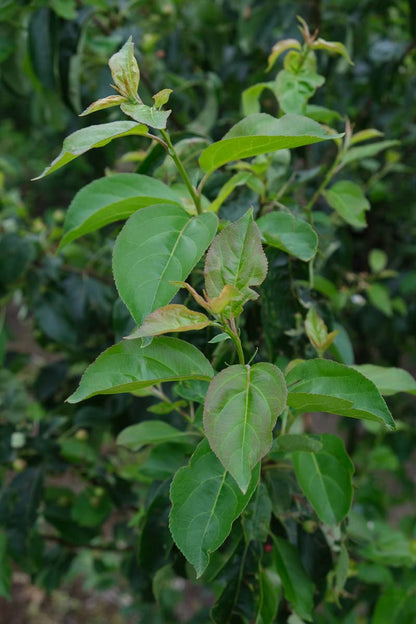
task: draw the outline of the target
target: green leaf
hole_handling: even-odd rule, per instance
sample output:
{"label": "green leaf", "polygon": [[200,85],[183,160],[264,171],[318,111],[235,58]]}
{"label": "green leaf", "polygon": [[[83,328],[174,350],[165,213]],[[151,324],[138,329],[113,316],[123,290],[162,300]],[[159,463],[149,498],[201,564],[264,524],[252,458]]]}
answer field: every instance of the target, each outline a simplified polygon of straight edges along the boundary
{"label": "green leaf", "polygon": [[111,56],[108,64],[110,68],[115,87],[126,98],[135,100],[137,96],[137,92],[140,80],[140,73],[138,65],[134,55],[134,44],[131,37],[127,41],[118,52]]}
{"label": "green leaf", "polygon": [[372,620],[372,624],[407,624],[411,624],[415,622],[416,618],[416,596],[414,583],[408,587],[394,586],[382,592],[376,604]]}
{"label": "green leaf", "polygon": [[257,616],[254,624],[274,624],[281,596],[282,590],[280,577],[271,568],[260,568],[259,573],[259,603]]}
{"label": "green leaf", "polygon": [[264,483],[259,483],[255,493],[252,497],[245,510],[243,517],[244,532],[247,540],[252,541],[259,541],[262,543],[266,542],[269,532],[269,528],[272,511],[272,504],[266,487]]}
{"label": "green leaf", "polygon": [[155,420],[150,421],[145,421],[138,424],[132,425],[122,430],[117,438],[117,444],[124,446],[133,451],[139,451],[144,445],[155,444],[160,444],[166,442],[182,442],[186,441],[192,433],[181,431],[163,421]]}
{"label": "green leaf", "polygon": [[372,382],[357,371],[351,368],[332,361],[320,359],[312,359],[295,365],[288,373],[286,377],[288,388],[287,404],[291,407],[302,412],[325,412],[350,417],[374,421],[383,424],[386,428],[394,430],[395,424],[385,402]]}
{"label": "green leaf", "polygon": [[151,344],[143,348],[141,339],[123,341],[111,347],[101,354],[86,370],[76,391],[66,400],[70,403],[76,403],[97,394],[115,394],[133,391],[166,381],[174,381],[192,379],[198,379],[209,380],[213,375],[213,370],[209,362],[197,348],[190,344],[178,339],[169,337],[158,337],[153,340]]}
{"label": "green leaf", "polygon": [[362,228],[366,226],[365,212],[370,209],[370,205],[363,192],[360,186],[350,181],[339,181],[330,188],[322,192],[329,205],[349,224],[358,228]]}
{"label": "green leaf", "polygon": [[350,163],[355,161],[373,157],[382,151],[391,147],[398,145],[400,142],[396,140],[387,140],[385,141],[377,142],[369,145],[357,147],[350,148],[343,157],[341,161],[342,165],[350,164]]}
{"label": "green leaf", "polygon": [[271,90],[274,94],[274,82],[263,82],[251,86],[243,91],[242,96],[242,108],[244,116],[260,113],[261,108],[260,105],[260,97],[264,90],[267,89]]}
{"label": "green leaf", "polygon": [[166,88],[159,91],[159,92],[152,96],[155,102],[155,108],[158,109],[164,106],[169,100],[170,96],[172,92],[172,89]]}
{"label": "green leaf", "polygon": [[126,338],[131,339],[148,336],[154,336],[171,332],[179,332],[203,329],[212,323],[205,314],[192,311],[183,305],[177,304],[169,304],[153,312],[146,317],[142,325]]}
{"label": "green leaf", "polygon": [[308,100],[314,95],[316,88],[323,85],[325,81],[324,77],[311,70],[305,68],[298,72],[289,71],[286,69],[281,70],[277,76],[275,87],[275,93],[282,111],[286,113],[293,113],[303,115],[306,113]]}
{"label": "green leaf", "polygon": [[116,138],[131,135],[146,135],[148,130],[146,126],[134,122],[124,121],[118,121],[110,123],[90,126],[79,130],[71,134],[64,140],[61,152],[53,162],[45,169],[41,175],[32,180],[37,180],[55,171],[91,149],[101,147],[107,144]]}
{"label": "green leaf", "polygon": [[392,304],[389,291],[383,284],[379,283],[372,283],[367,290],[367,291],[371,304],[387,316],[391,317],[393,313]]}
{"label": "green leaf", "polygon": [[308,261],[316,255],[318,244],[318,238],[316,233],[310,225],[305,221],[290,214],[282,212],[271,212],[257,220],[257,224],[266,243],[284,251],[304,261]]}
{"label": "green leaf", "polygon": [[94,527],[102,523],[109,515],[111,513],[112,507],[111,501],[108,495],[104,493],[103,495],[99,496],[96,495],[93,488],[88,488],[80,493],[75,500],[71,510],[71,515],[72,519],[82,526],[87,527]]}
{"label": "green leaf", "polygon": [[69,207],[64,224],[64,235],[60,245],[61,248],[85,234],[96,230],[110,223],[127,218],[139,209],[151,205],[162,203],[174,203],[179,205],[179,199],[175,192],[162,182],[148,176],[130,173],[121,173],[102,178],[94,181],[84,187],[76,194]]}
{"label": "green leaf", "polygon": [[306,333],[311,343],[318,353],[318,356],[321,357],[334,341],[339,331],[336,330],[330,333],[328,333],[326,324],[320,316],[316,312],[315,308],[311,307],[308,312],[305,321],[305,327]]}
{"label": "green leaf", "polygon": [[0,597],[7,599],[10,599],[10,590],[12,582],[12,570],[8,559],[7,552],[7,537],[6,533],[2,530],[0,530]]}
{"label": "green leaf", "polygon": [[210,299],[220,296],[225,286],[230,285],[239,290],[239,296],[234,297],[224,313],[229,316],[230,314],[237,315],[241,313],[243,305],[249,300],[258,299],[258,294],[250,287],[260,285],[265,279],[267,272],[267,260],[262,248],[259,229],[253,221],[252,210],[249,210],[237,221],[229,225],[218,234],[211,245],[207,254],[204,270],[206,291]]}
{"label": "green leaf", "polygon": [[338,112],[333,110],[326,107],[310,104],[306,105],[306,116],[318,122],[323,124],[330,125],[338,121],[342,121],[342,116]]}
{"label": "green leaf", "polygon": [[295,39],[286,39],[277,42],[273,47],[268,59],[268,66],[266,70],[267,72],[271,70],[277,59],[283,52],[293,49],[297,50],[301,50],[301,45],[299,41]]}
{"label": "green leaf", "polygon": [[303,567],[298,550],[286,540],[280,537],[273,537],[274,548],[273,549],[276,568],[283,585],[285,596],[292,605],[295,612],[302,618],[308,621],[312,621],[314,586]]}
{"label": "green leaf", "polygon": [[273,445],[273,449],[279,452],[288,453],[299,451],[305,451],[315,453],[322,449],[322,444],[316,437],[308,434],[287,434],[283,435],[279,435],[276,439]]}
{"label": "green leaf", "polygon": [[239,122],[224,136],[222,140],[211,145],[202,152],[199,162],[202,169],[208,173],[231,161],[258,155],[282,149],[288,149],[319,142],[324,140],[340,138],[343,134],[330,134],[317,123],[310,119],[297,115],[286,115],[279,119],[264,113],[258,113],[247,117]]}
{"label": "green leaf", "polygon": [[374,138],[379,138],[383,136],[383,133],[376,129],[370,128],[372,129],[366,129],[358,132],[354,134],[351,138],[350,145],[351,145],[373,139]]}
{"label": "green leaf", "polygon": [[236,187],[240,186],[246,183],[249,178],[250,178],[251,174],[249,171],[240,171],[231,177],[224,185],[220,190],[215,200],[210,204],[209,209],[210,211],[217,212],[223,203],[228,197]]}
{"label": "green leaf", "polygon": [[319,38],[311,43],[311,48],[315,50],[318,49],[323,49],[331,53],[336,53],[341,55],[348,60],[349,65],[354,65],[350,57],[346,48],[342,43],[338,42],[327,41],[321,38]]}
{"label": "green leaf", "polygon": [[184,281],[199,260],[215,235],[218,221],[214,213],[205,213],[193,218],[178,206],[161,204],[144,208],[132,215],[123,228],[116,241],[113,257],[113,270],[115,280],[120,296],[126,304],[136,322],[140,325],[145,317],[156,309],[169,303],[180,287],[172,282]]}
{"label": "green leaf", "polygon": [[412,394],[416,394],[416,380],[406,370],[393,367],[385,367],[368,364],[364,365],[357,365],[352,367],[374,383],[381,395],[388,396],[393,395],[399,392],[406,392]]}
{"label": "green leaf", "polygon": [[353,490],[352,483],[353,465],[345,450],[343,442],[338,436],[326,434],[314,437],[322,444],[322,448],[315,453],[300,451],[293,453],[293,460],[296,476],[303,492],[315,510],[321,521],[329,525],[334,525],[342,521],[348,513],[352,502]]}
{"label": "green leaf", "polygon": [[171,113],[171,110],[165,111],[157,110],[156,108],[134,102],[126,102],[121,104],[121,110],[127,115],[134,119],[135,121],[157,129],[162,129],[166,128],[167,119]]}
{"label": "green leaf", "polygon": [[368,259],[369,264],[372,272],[374,273],[378,273],[384,270],[387,265],[388,260],[387,255],[383,250],[377,249],[372,249],[369,254]]}
{"label": "green leaf", "polygon": [[179,470],[173,480],[170,494],[172,505],[169,524],[174,541],[189,562],[195,567],[198,577],[203,573],[209,562],[210,554],[219,548],[231,531],[233,522],[242,512],[253,494],[259,480],[260,466],[255,469],[246,493],[242,494],[234,480],[227,472],[210,449],[207,440],[202,440],[191,458],[189,465]]}
{"label": "green leaf", "polygon": [[223,465],[232,475],[242,491],[246,492],[251,481],[251,471],[270,449],[272,442],[272,432],[278,416],[286,405],[286,389],[282,372],[275,366],[268,363],[259,363],[252,366],[234,365],[220,372],[211,382],[206,396],[203,419],[205,432],[212,449]]}
{"label": "green leaf", "polygon": [[115,106],[120,105],[124,102],[126,102],[126,98],[122,96],[118,95],[109,96],[100,99],[94,102],[85,109],[79,116],[85,116],[92,113],[111,107]]}

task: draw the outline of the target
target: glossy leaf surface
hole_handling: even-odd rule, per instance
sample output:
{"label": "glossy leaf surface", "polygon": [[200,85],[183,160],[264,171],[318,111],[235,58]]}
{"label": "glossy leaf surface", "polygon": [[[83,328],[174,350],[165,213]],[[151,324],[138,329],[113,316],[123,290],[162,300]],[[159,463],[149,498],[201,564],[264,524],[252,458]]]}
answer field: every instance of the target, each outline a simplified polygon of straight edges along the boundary
{"label": "glossy leaf surface", "polygon": [[205,439],[199,445],[193,455],[188,466],[180,469],[173,479],[170,495],[172,503],[170,518],[170,529],[175,542],[186,558],[195,567],[198,577],[202,574],[208,565],[210,556],[224,541],[230,532],[234,521],[242,512],[253,494],[259,480],[260,466],[256,467],[246,493],[242,494],[234,480],[227,472],[210,449]]}
{"label": "glossy leaf surface", "polygon": [[385,425],[389,429],[395,429],[394,422],[386,404],[373,382],[351,368],[332,361],[320,359],[313,359],[298,364],[291,369],[286,376],[288,388],[287,404],[297,410],[307,412],[326,412],[356,418],[375,421]]}
{"label": "glossy leaf surface", "polygon": [[206,358],[196,347],[179,339],[168,337],[158,337],[153,340],[151,344],[143,348],[141,339],[120,342],[111,347],[101,354],[86,370],[76,391],[67,399],[69,403],[76,403],[97,394],[114,394],[126,392],[132,392],[165,381],[174,381],[190,379],[202,379],[209,380],[213,375],[212,367]]}
{"label": "glossy leaf surface", "polygon": [[316,253],[318,245],[318,238],[316,233],[308,223],[290,214],[281,212],[271,212],[257,220],[257,224],[266,243],[284,251],[304,261],[309,261]]}
{"label": "glossy leaf surface", "polygon": [[250,157],[282,149],[289,149],[330,139],[341,138],[340,134],[330,134],[317,123],[310,119],[297,115],[286,115],[279,119],[264,113],[258,113],[249,116],[239,122],[224,136],[222,140],[211,145],[203,151],[200,157],[201,168],[206,172],[212,171],[231,161]]}
{"label": "glossy leaf surface", "polygon": [[339,436],[325,434],[314,437],[322,444],[322,448],[314,453],[302,451],[293,453],[293,460],[297,479],[305,495],[315,510],[320,519],[327,524],[332,525],[339,523],[345,518],[351,506],[353,491],[352,483],[353,465],[345,450],[343,442]]}
{"label": "glossy leaf surface", "polygon": [[127,218],[139,209],[151,205],[162,203],[174,203],[179,205],[179,199],[175,192],[162,182],[156,179],[144,175],[129,173],[130,174],[121,173],[102,178],[94,181],[84,187],[76,194],[69,207],[64,224],[64,235],[61,243],[61,247],[85,234],[96,230],[110,223]]}
{"label": "glossy leaf surface", "polygon": [[127,306],[136,322],[140,325],[148,314],[169,303],[180,287],[170,282],[184,281],[201,257],[215,235],[217,227],[217,217],[212,213],[205,213],[196,217],[192,217],[179,207],[172,205],[158,205],[144,208],[130,217],[117,239],[113,256],[113,269],[115,281],[120,295]]}
{"label": "glossy leaf surface", "polygon": [[268,363],[259,363],[252,366],[234,365],[222,371],[212,380],[207,393],[203,417],[204,427],[210,446],[221,462],[234,478],[242,491],[246,492],[251,480],[252,469],[270,449],[272,442],[272,430],[279,415],[285,406],[286,400],[286,388],[283,375],[277,367]]}
{"label": "glossy leaf surface", "polygon": [[259,230],[253,219],[251,209],[237,221],[227,226],[214,240],[207,254],[204,271],[206,290],[209,298],[219,297],[226,285],[231,285],[239,291],[239,296],[234,297],[227,312],[236,315],[241,313],[243,304],[252,299],[256,299],[259,295],[250,287],[260,285],[265,279],[267,272],[267,260],[262,248]]}
{"label": "glossy leaf surface", "polygon": [[51,164],[44,170],[42,174],[33,180],[36,180],[50,174],[91,149],[101,147],[107,144],[114,139],[130,135],[143,135],[147,134],[147,127],[141,124],[127,121],[118,121],[110,123],[90,126],[79,130],[70,135],[64,140],[61,152]]}

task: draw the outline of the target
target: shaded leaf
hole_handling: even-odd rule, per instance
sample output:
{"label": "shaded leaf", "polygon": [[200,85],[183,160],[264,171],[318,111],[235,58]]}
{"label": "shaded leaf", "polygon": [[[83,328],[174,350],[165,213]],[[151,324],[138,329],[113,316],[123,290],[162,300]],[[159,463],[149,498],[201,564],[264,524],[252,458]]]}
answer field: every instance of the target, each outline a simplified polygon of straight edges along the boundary
{"label": "shaded leaf", "polygon": [[281,582],[280,578],[275,571],[269,568],[261,568],[259,572],[259,603],[257,616],[254,624],[274,624],[281,596],[282,590]]}
{"label": "shaded leaf", "polygon": [[311,307],[308,312],[305,321],[305,330],[310,341],[317,351],[320,358],[330,346],[335,339],[338,333],[339,332],[336,330],[328,334],[327,327],[322,318],[320,318],[315,309],[316,308]]}
{"label": "shaded leaf", "polygon": [[64,140],[61,152],[53,162],[44,170],[42,174],[32,180],[37,180],[55,171],[89,150],[95,148],[101,147],[107,144],[116,138],[131,135],[143,135],[147,134],[147,127],[141,124],[127,121],[117,121],[110,123],[90,126],[79,130],[71,134]]}
{"label": "shaded leaf", "polygon": [[128,217],[139,209],[151,205],[162,203],[172,203],[179,204],[178,196],[169,187],[159,180],[144,175],[129,173],[121,173],[102,178],[94,181],[82,188],[75,196],[71,203],[67,212],[64,224],[64,234],[60,246],[61,248],[85,234],[96,230],[108,224]]}
{"label": "shaded leaf", "polygon": [[285,406],[286,400],[286,389],[282,372],[275,366],[268,363],[259,363],[252,366],[234,365],[220,372],[211,382],[206,396],[203,421],[206,434],[211,447],[224,466],[234,478],[242,491],[246,492],[251,480],[251,471],[268,451],[272,443],[272,430],[279,415]]}
{"label": "shaded leaf", "polygon": [[322,444],[322,448],[315,453],[300,451],[293,453],[293,460],[296,476],[303,492],[315,510],[320,519],[327,524],[332,525],[339,523],[345,518],[351,506],[353,491],[352,483],[353,465],[345,450],[343,442],[338,436],[325,434],[314,437]]}
{"label": "shaded leaf", "polygon": [[138,424],[132,425],[121,431],[117,438],[117,444],[124,446],[133,451],[138,451],[144,446],[150,444],[160,444],[166,442],[182,442],[186,441],[192,433],[181,431],[163,421],[154,420],[152,421],[145,421]]}
{"label": "shaded leaf", "polygon": [[350,145],[352,145],[369,140],[383,136],[383,133],[376,129],[370,128],[372,129],[366,129],[358,132],[354,134],[351,138]]}
{"label": "shaded leaf", "polygon": [[316,253],[318,245],[318,238],[316,233],[310,225],[305,221],[290,214],[282,212],[272,212],[263,216],[257,220],[257,224],[266,243],[284,251],[304,261],[309,261]]}
{"label": "shaded leaf", "polygon": [[352,182],[346,180],[337,182],[328,190],[322,192],[329,205],[341,216],[344,221],[357,228],[362,228],[366,226],[365,212],[370,209],[370,205],[363,192],[360,186]]}
{"label": "shaded leaf", "polygon": [[179,285],[171,283],[185,280],[216,234],[218,219],[213,213],[205,213],[193,218],[176,205],[161,205],[144,208],[132,215],[123,228],[116,241],[113,257],[113,269],[115,281],[120,295],[136,321],[139,325],[147,315],[162,306],[168,304],[179,289]]}
{"label": "shaded leaf", "polygon": [[220,190],[215,200],[210,204],[209,209],[214,212],[218,212],[219,209],[223,203],[228,197],[236,187],[240,186],[246,183],[249,178],[251,174],[249,171],[239,171],[228,180]]}
{"label": "shaded leaf", "polygon": [[376,155],[382,151],[391,147],[398,145],[400,142],[396,140],[387,140],[374,143],[369,145],[357,147],[353,147],[348,150],[342,158],[341,164],[345,165],[352,162],[366,158],[370,158]]}
{"label": "shaded leaf", "polygon": [[260,98],[264,90],[267,89],[271,90],[274,94],[274,82],[263,82],[251,86],[243,91],[242,96],[242,108],[244,116],[260,113],[261,108],[260,105]]}
{"label": "shaded leaf", "polygon": [[279,435],[276,439],[273,445],[273,450],[277,450],[278,452],[289,453],[299,451],[306,451],[315,453],[322,449],[322,443],[314,436],[307,434],[286,434],[284,435]]}
{"label": "shaded leaf", "polygon": [[279,119],[264,113],[258,113],[247,117],[239,122],[224,136],[222,140],[211,145],[203,151],[200,157],[200,166],[206,172],[210,172],[231,161],[250,157],[282,149],[288,149],[319,142],[324,140],[340,138],[343,134],[330,134],[317,123],[310,119],[297,115],[286,115]]}
{"label": "shaded leaf", "polygon": [[171,332],[178,332],[203,329],[212,323],[205,314],[192,311],[183,305],[177,304],[171,304],[158,309],[146,317],[142,325],[126,338],[131,339],[147,336],[154,336]]}
{"label": "shaded leaf", "polygon": [[103,352],[86,370],[76,391],[66,400],[70,403],[76,403],[97,394],[116,394],[126,392],[130,392],[166,381],[193,379],[210,379],[213,375],[212,367],[206,358],[196,347],[179,339],[168,337],[158,337],[153,340],[151,344],[143,348],[141,339],[120,342]]}
{"label": "shaded leaf", "polygon": [[297,410],[307,412],[326,412],[356,418],[375,421],[384,424],[386,428],[393,430],[396,427],[386,404],[373,383],[356,370],[332,361],[320,359],[314,359],[299,363],[292,368],[286,376],[288,391],[287,404]]}
{"label": "shaded leaf", "polygon": [[209,562],[210,554],[219,548],[229,534],[235,519],[241,514],[256,488],[259,479],[260,465],[253,471],[253,475],[246,493],[242,494],[234,480],[227,472],[210,449],[207,440],[202,440],[191,458],[189,465],[179,470],[173,479],[170,495],[172,503],[169,526],[175,542],[188,561],[195,567],[198,577],[203,573]]}

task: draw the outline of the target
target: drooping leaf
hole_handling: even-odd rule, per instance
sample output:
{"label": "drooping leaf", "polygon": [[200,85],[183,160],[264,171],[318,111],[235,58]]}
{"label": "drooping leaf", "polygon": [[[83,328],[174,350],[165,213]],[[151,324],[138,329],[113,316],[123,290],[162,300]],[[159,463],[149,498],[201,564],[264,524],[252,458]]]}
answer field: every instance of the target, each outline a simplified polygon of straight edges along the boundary
{"label": "drooping leaf", "polygon": [[241,313],[243,305],[250,299],[256,299],[259,295],[250,287],[260,285],[265,279],[267,272],[267,261],[261,245],[260,234],[257,226],[253,221],[252,211],[250,210],[237,221],[227,226],[214,240],[207,254],[204,271],[206,290],[209,298],[219,297],[226,285],[231,285],[239,291],[240,295],[233,298],[228,309],[223,314],[231,313],[237,315]]}
{"label": "drooping leaf", "polygon": [[385,140],[368,145],[350,148],[345,154],[342,158],[342,165],[350,164],[352,162],[366,158],[371,158],[375,156],[382,151],[391,147],[398,145],[400,141],[394,140]]}
{"label": "drooping leaf", "polygon": [[375,421],[382,424],[387,428],[393,430],[395,425],[387,406],[373,382],[357,371],[347,366],[332,361],[320,359],[315,359],[302,362],[294,366],[286,376],[288,391],[287,404],[297,410],[307,412],[324,412],[336,414],[343,416]]}
{"label": "drooping leaf", "polygon": [[277,42],[273,47],[268,59],[268,66],[266,70],[267,72],[271,70],[277,59],[282,53],[290,49],[301,50],[301,45],[299,41],[295,39],[286,39]]}
{"label": "drooping leaf", "polygon": [[247,117],[239,122],[224,136],[222,140],[211,145],[203,151],[200,157],[200,166],[206,172],[210,172],[231,161],[250,157],[282,149],[288,149],[319,142],[324,140],[340,138],[343,134],[330,134],[317,123],[310,119],[297,115],[286,115],[279,119],[264,113],[258,113]]}
{"label": "drooping leaf", "polygon": [[146,317],[142,325],[126,338],[133,339],[148,336],[154,336],[166,333],[175,332],[179,332],[202,329],[211,324],[209,318],[204,314],[193,311],[183,305],[177,304],[169,304],[153,312]]}
{"label": "drooping leaf", "polygon": [[365,212],[370,209],[370,205],[363,192],[360,186],[350,181],[346,180],[337,182],[329,189],[322,192],[329,205],[341,216],[344,221],[357,228],[362,228],[366,226],[366,221]]}
{"label": "drooping leaf", "polygon": [[280,537],[273,537],[273,549],[276,568],[283,585],[285,596],[292,606],[296,614],[306,621],[312,621],[314,586],[311,580],[305,571],[300,558],[299,551],[285,539]]}
{"label": "drooping leaf", "polygon": [[369,140],[375,138],[379,138],[383,136],[383,132],[373,128],[369,129],[365,129],[354,134],[351,138],[350,145],[352,145]]}
{"label": "drooping leaf", "polygon": [[114,85],[121,94],[127,98],[134,100],[137,96],[137,92],[140,80],[140,71],[134,53],[134,44],[130,36],[127,41],[118,52],[112,55],[108,63],[110,68]]}
{"label": "drooping leaf", "polygon": [[136,322],[140,325],[145,317],[156,309],[169,303],[180,287],[172,282],[184,281],[199,260],[215,235],[218,221],[216,215],[207,212],[193,218],[178,206],[161,204],[144,208],[131,216],[118,237],[114,248],[113,263],[114,277],[120,296],[126,304]]}
{"label": "drooping leaf", "polygon": [[126,102],[126,98],[122,96],[118,95],[112,95],[100,99],[94,102],[85,109],[79,116],[85,116],[92,113],[111,107],[115,106],[120,105],[124,102]]}
{"label": "drooping leaf", "polygon": [[353,368],[372,381],[382,395],[389,396],[400,392],[404,392],[412,394],[416,394],[416,381],[409,372],[403,369],[392,367],[385,367],[368,364],[363,365],[356,365],[351,368]]}
{"label": "drooping leaf", "polygon": [[318,238],[316,233],[312,227],[305,221],[290,214],[281,212],[272,212],[263,216],[257,220],[257,224],[266,243],[284,251],[304,261],[308,261],[315,256],[318,245]]}
{"label": "drooping leaf", "polygon": [[168,337],[158,337],[149,345],[143,349],[141,339],[123,341],[111,347],[101,354],[86,370],[76,391],[66,400],[70,403],[76,403],[97,394],[115,394],[133,391],[166,381],[174,381],[190,379],[201,379],[208,380],[214,375],[211,365],[201,352],[194,346],[179,339]]}
{"label": "drooping leaf", "polygon": [[282,586],[280,578],[275,571],[269,568],[260,568],[259,573],[259,601],[257,617],[256,616],[255,624],[274,624],[282,592]]}
{"label": "drooping leaf", "polygon": [[189,562],[195,567],[198,577],[203,573],[209,562],[210,554],[219,548],[229,534],[236,518],[241,514],[251,497],[259,481],[260,465],[255,468],[247,492],[243,495],[234,480],[227,472],[210,449],[207,440],[202,440],[193,455],[188,466],[180,469],[173,479],[170,495],[172,503],[170,518],[170,528],[174,541]]}
{"label": "drooping leaf", "polygon": [[137,102],[125,102],[121,104],[121,110],[127,115],[137,122],[153,128],[160,129],[166,128],[167,119],[171,113],[171,110],[166,111],[158,110],[154,107],[150,107],[144,104],[140,104]]}
{"label": "drooping leaf", "polygon": [[315,453],[303,451],[293,452],[293,460],[297,479],[305,495],[322,521],[329,525],[337,524],[345,518],[351,506],[353,492],[352,479],[354,468],[352,462],[347,454],[342,440],[338,436],[326,434],[314,437],[322,444],[322,448]]}
{"label": "drooping leaf", "polygon": [[331,53],[339,54],[346,58],[349,64],[352,65],[354,64],[351,59],[345,46],[341,42],[337,42],[327,41],[323,38],[319,38],[314,41],[311,44],[312,49],[323,49]]}
{"label": "drooping leaf", "polygon": [[163,421],[155,420],[150,421],[145,421],[138,424],[132,425],[122,430],[117,439],[117,444],[124,446],[133,451],[138,451],[144,446],[150,444],[159,444],[167,442],[184,442],[192,435],[188,432],[181,431]]}
{"label": "drooping leaf", "polygon": [[263,82],[251,86],[243,91],[242,96],[242,108],[244,116],[260,113],[261,108],[260,105],[260,98],[264,90],[268,89],[274,92],[274,82]]}
{"label": "drooping leaf", "polygon": [[131,135],[146,135],[148,130],[146,126],[134,122],[124,121],[116,121],[110,123],[90,126],[76,131],[70,135],[64,140],[61,152],[53,162],[40,175],[33,179],[37,180],[55,171],[89,150],[95,148],[101,147],[107,144],[116,138]]}
{"label": "drooping leaf", "polygon": [[121,173],[102,178],[94,181],[84,187],[76,194],[69,207],[64,224],[64,235],[60,245],[61,248],[85,234],[96,230],[110,223],[127,218],[139,209],[151,205],[162,203],[174,203],[179,205],[179,199],[175,192],[162,182],[148,176],[130,173]]}
{"label": "drooping leaf", "polygon": [[246,492],[251,480],[252,469],[270,449],[272,442],[272,430],[279,415],[285,406],[286,400],[286,389],[282,372],[275,366],[268,363],[259,363],[252,366],[235,365],[227,368],[214,377],[209,386],[205,402],[203,421],[206,434],[211,447],[223,465],[233,476],[242,491]]}

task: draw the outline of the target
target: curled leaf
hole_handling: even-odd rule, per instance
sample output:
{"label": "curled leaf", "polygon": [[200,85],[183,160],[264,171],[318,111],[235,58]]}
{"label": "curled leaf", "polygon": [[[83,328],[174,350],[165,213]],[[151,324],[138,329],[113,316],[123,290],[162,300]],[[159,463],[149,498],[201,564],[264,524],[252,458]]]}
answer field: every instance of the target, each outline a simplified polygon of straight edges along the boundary
{"label": "curled leaf", "polygon": [[134,55],[134,44],[131,36],[120,50],[111,57],[109,61],[109,65],[114,83],[115,87],[121,95],[132,100],[137,100],[137,92],[140,80],[140,73],[138,65]]}

